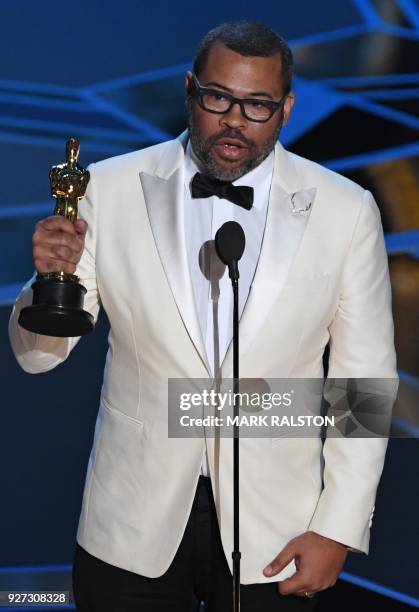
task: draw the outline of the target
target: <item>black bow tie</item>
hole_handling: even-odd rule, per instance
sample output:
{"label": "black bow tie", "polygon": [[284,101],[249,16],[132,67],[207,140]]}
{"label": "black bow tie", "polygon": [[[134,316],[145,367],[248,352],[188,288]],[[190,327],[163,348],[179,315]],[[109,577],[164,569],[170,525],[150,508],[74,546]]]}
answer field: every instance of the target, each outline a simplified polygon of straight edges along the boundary
{"label": "black bow tie", "polygon": [[209,177],[200,173],[196,173],[193,178],[191,184],[191,192],[193,198],[206,198],[215,195],[220,198],[226,199],[248,210],[252,208],[254,193],[253,188],[248,186],[234,186],[230,181],[223,181]]}

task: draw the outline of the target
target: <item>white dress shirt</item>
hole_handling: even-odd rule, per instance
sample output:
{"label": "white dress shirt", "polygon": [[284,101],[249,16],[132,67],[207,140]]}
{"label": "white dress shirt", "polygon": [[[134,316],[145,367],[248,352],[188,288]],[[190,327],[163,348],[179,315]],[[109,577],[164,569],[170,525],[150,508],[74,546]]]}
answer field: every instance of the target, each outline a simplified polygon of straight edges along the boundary
{"label": "white dress shirt", "polygon": [[[268,157],[254,169],[233,182],[235,186],[246,185],[254,188],[254,200],[252,208],[248,210],[229,201],[215,196],[204,198],[192,198],[190,183],[196,172],[200,171],[199,164],[189,140],[186,150],[184,166],[184,188],[185,233],[189,264],[198,317],[209,363],[214,377],[224,358],[232,338],[233,308],[233,291],[227,268],[218,283],[214,278],[215,270],[222,268],[217,256],[211,260],[199,258],[201,247],[207,241],[213,241],[217,230],[227,221],[235,220],[242,226],[246,239],[245,251],[239,263],[239,317],[242,312],[252,283],[260,253],[266,218],[273,170],[274,152],[270,153]],[[209,476],[206,456],[201,468],[202,474]],[[203,261],[207,261],[207,266],[203,267]],[[201,267],[207,272],[205,276]]]}

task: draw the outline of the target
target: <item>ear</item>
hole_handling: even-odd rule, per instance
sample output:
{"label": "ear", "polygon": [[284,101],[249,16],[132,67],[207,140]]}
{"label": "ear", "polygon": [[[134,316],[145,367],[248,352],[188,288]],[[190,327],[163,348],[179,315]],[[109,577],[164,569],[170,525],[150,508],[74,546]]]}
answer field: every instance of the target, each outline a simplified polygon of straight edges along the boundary
{"label": "ear", "polygon": [[295,94],[293,91],[288,94],[284,104],[283,118],[283,122],[282,124],[283,126],[287,124],[289,120],[295,100]]}
{"label": "ear", "polygon": [[186,96],[190,96],[193,90],[194,85],[193,82],[192,73],[191,71],[187,71],[185,75],[185,92]]}

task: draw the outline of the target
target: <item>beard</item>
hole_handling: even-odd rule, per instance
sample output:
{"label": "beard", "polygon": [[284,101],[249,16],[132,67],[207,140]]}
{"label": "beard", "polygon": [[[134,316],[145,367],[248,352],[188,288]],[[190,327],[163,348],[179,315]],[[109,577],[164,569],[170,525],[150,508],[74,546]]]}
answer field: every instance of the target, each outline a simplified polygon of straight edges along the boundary
{"label": "beard", "polygon": [[[271,135],[265,142],[258,146],[252,141],[248,139],[238,130],[231,129],[227,128],[212,136],[206,139],[203,138],[195,121],[194,114],[193,99],[189,95],[186,101],[187,113],[187,120],[192,149],[200,164],[200,170],[203,174],[222,181],[228,181],[232,182],[251,171],[264,161],[274,148],[283,124],[283,109],[281,109],[279,121],[274,131]],[[211,149],[215,142],[222,138],[230,138],[242,141],[248,148],[250,154],[248,158],[241,164],[231,168],[227,168],[218,164],[211,155]]]}

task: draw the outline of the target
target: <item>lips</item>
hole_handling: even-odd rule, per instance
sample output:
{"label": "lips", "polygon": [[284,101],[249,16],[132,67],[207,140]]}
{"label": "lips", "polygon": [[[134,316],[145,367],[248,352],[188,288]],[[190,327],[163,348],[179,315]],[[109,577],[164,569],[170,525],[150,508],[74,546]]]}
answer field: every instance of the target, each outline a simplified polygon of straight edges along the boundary
{"label": "lips", "polygon": [[228,138],[222,138],[216,142],[216,144],[227,145],[236,146],[242,148],[247,148],[245,144],[241,141],[236,139]]}
{"label": "lips", "polygon": [[239,160],[245,156],[248,147],[241,141],[234,139],[226,138],[222,138],[213,145],[218,155],[224,159],[233,160]]}

